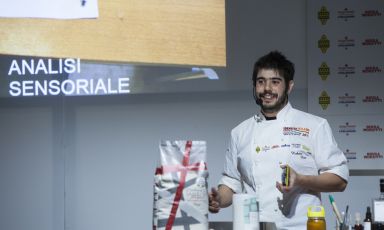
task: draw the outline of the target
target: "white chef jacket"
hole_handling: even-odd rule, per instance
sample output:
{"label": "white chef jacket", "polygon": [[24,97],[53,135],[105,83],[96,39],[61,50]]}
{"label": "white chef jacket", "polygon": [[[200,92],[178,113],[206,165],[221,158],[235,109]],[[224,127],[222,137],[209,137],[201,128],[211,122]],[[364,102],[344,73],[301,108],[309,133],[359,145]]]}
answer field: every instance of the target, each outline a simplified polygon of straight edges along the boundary
{"label": "white chef jacket", "polygon": [[300,174],[309,175],[316,175],[320,173],[329,172],[338,175],[348,181],[349,172],[346,158],[343,153],[338,147],[328,123],[325,119],[294,109],[289,102],[277,115],[276,120],[266,120],[262,114],[258,114],[244,121],[232,130],[229,146],[227,150],[223,176],[219,183],[229,186],[235,193],[254,193],[259,203],[260,221],[265,222],[275,222],[277,229],[292,229],[297,230],[306,229],[307,213],[308,207],[312,205],[321,205],[320,193],[297,187],[291,192],[283,194],[276,188],[276,181],[281,182],[282,170],[280,164],[287,164]]}

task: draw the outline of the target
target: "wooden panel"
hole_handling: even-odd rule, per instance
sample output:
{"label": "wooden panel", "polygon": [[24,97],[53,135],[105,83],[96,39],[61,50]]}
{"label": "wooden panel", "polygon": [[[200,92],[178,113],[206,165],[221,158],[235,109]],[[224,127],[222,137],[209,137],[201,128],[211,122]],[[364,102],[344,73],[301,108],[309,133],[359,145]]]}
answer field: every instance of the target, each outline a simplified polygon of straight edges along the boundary
{"label": "wooden panel", "polygon": [[4,54],[27,55],[49,57],[78,57],[82,59],[118,62],[166,64],[225,66],[226,62],[225,35],[225,0],[220,0],[99,0],[99,19],[83,19],[73,20],[0,18],[0,53]]}

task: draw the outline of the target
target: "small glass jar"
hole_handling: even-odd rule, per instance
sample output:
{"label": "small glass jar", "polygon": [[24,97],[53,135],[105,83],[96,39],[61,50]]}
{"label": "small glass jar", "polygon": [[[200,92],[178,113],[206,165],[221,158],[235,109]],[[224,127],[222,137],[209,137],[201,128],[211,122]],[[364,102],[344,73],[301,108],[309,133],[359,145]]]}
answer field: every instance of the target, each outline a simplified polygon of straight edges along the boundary
{"label": "small glass jar", "polygon": [[307,214],[308,218],[307,225],[307,230],[326,230],[325,212],[323,206],[311,206],[308,208],[308,212]]}

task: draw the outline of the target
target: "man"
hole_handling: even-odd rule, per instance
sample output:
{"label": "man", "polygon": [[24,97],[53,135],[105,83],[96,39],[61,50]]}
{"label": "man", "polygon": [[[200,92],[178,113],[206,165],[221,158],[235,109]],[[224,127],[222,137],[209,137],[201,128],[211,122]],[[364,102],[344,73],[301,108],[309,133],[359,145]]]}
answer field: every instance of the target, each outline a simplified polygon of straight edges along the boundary
{"label": "man", "polygon": [[[260,215],[260,222],[274,222],[278,229],[306,230],[307,208],[312,205],[321,205],[320,192],[331,192],[342,191],[346,188],[349,172],[344,154],[337,146],[328,123],[325,119],[294,109],[288,100],[288,96],[293,88],[294,65],[279,52],[274,51],[260,58],[254,65],[253,80],[254,95],[256,102],[262,109],[259,113],[244,121],[232,130],[229,146],[227,150],[223,175],[219,183],[218,189],[213,188],[209,196],[209,208],[211,212],[216,213],[222,208],[232,204],[232,194],[237,193],[251,193],[255,194],[259,203]],[[289,184],[284,186],[281,182],[282,170],[289,166]]]}

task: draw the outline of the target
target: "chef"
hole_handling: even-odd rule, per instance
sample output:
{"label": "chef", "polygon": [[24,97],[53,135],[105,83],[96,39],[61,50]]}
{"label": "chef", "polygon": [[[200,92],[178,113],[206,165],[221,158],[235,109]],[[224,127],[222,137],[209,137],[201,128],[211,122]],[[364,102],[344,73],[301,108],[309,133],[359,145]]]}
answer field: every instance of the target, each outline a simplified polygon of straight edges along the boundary
{"label": "chef", "polygon": [[[229,143],[225,158],[224,172],[217,188],[213,188],[209,195],[209,210],[213,213],[218,213],[220,209],[232,205],[232,196],[236,193],[250,193],[255,195],[259,204],[259,217],[261,222],[273,222],[278,229],[306,230],[307,208],[312,205],[321,205],[320,192],[337,192],[344,191],[347,185],[349,173],[346,159],[343,153],[338,147],[328,123],[325,119],[293,108],[287,97],[293,89],[294,64],[278,51],[272,51],[255,62],[252,78],[255,102],[262,108],[258,113],[236,126],[231,132]],[[282,183],[282,172],[287,172],[287,183]]]}

